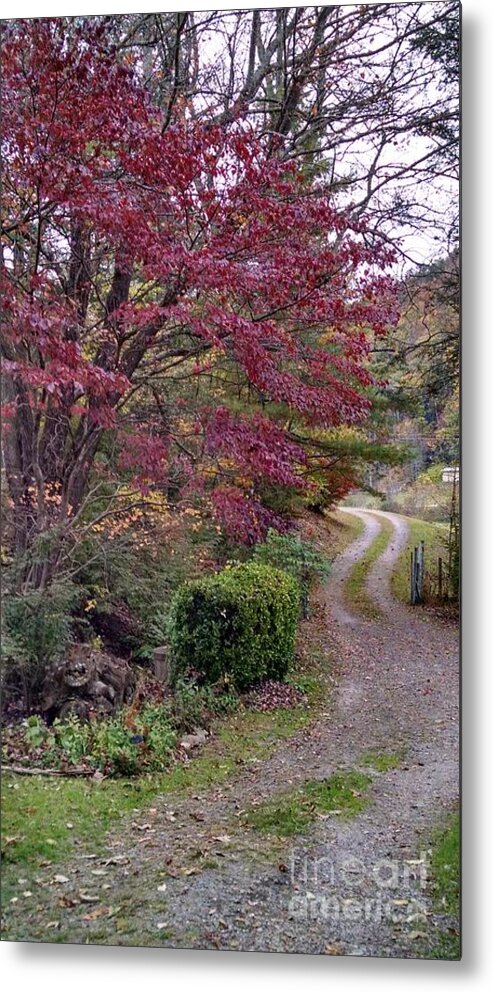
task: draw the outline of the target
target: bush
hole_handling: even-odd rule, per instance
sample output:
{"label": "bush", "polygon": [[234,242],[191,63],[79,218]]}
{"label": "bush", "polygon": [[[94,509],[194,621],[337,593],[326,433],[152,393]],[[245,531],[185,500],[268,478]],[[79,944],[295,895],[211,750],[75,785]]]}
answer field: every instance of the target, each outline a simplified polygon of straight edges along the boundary
{"label": "bush", "polygon": [[71,639],[72,627],[71,612],[77,602],[80,592],[74,585],[67,581],[59,581],[43,591],[34,590],[24,594],[7,594],[4,600],[2,620],[3,631],[2,635],[4,664],[3,669],[3,687],[7,697],[11,688],[17,685],[22,693],[25,708],[29,712],[43,682],[48,666],[62,657]]}
{"label": "bush", "polygon": [[177,592],[172,601],[168,625],[168,636],[171,648],[175,680],[192,669],[199,673],[205,682],[212,683],[230,679],[237,690],[241,691],[267,678],[279,680],[285,679],[293,659],[297,621],[299,610],[299,588],[295,580],[284,572],[266,565],[250,562],[223,571],[215,575],[184,584]]}
{"label": "bush", "polygon": [[308,597],[309,587],[315,579],[328,577],[330,570],[330,562],[315,546],[312,542],[305,541],[295,534],[280,534],[271,528],[264,543],[256,545],[253,558],[263,564],[267,564],[281,569],[291,575],[297,581],[300,591],[302,608],[304,619],[308,614]]}
{"label": "bush", "polygon": [[268,532],[265,542],[256,545],[253,558],[260,563],[269,565],[287,572],[301,585],[305,583],[309,584],[317,578],[327,578],[330,572],[330,563],[327,557],[317,549],[315,545],[311,542],[303,540],[297,535],[291,534],[280,534],[272,529]]}

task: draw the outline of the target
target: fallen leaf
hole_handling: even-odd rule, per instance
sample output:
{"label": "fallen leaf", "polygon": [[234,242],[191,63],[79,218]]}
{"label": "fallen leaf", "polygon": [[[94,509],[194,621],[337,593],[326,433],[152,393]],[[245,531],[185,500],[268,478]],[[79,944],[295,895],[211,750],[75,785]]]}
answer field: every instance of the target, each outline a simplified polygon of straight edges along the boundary
{"label": "fallen leaf", "polygon": [[231,841],[231,837],[229,835],[225,834],[223,835],[215,836],[214,835],[213,840],[217,841],[226,845],[229,845]]}
{"label": "fallen leaf", "polygon": [[45,928],[48,929],[57,929],[61,926],[59,921],[51,921],[46,924]]}
{"label": "fallen leaf", "polygon": [[342,949],[336,945],[327,944],[324,949],[323,953],[329,955],[342,955],[343,953]]}
{"label": "fallen leaf", "polygon": [[99,918],[108,914],[107,907],[100,906],[82,916],[82,919],[86,921],[91,921]]}
{"label": "fallen leaf", "polygon": [[56,876],[55,874],[53,881],[58,884],[63,884],[69,882],[69,878],[61,874],[57,874]]}
{"label": "fallen leaf", "polygon": [[413,940],[421,938],[426,938],[426,933],[420,931],[414,930],[416,931],[412,931],[406,935],[409,940]]}
{"label": "fallen leaf", "polygon": [[95,895],[91,895],[91,894],[81,890],[78,894],[81,901],[91,903],[99,902],[99,896]]}
{"label": "fallen leaf", "polygon": [[158,887],[157,891],[160,892],[165,892],[167,888],[166,883],[163,883]]}

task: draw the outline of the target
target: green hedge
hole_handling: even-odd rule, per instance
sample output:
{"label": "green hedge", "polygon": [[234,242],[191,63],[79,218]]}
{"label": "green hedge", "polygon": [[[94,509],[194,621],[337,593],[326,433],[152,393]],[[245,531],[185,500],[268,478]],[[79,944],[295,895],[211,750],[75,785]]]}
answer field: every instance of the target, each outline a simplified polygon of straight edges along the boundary
{"label": "green hedge", "polygon": [[206,682],[216,682],[226,676],[240,692],[265,678],[280,680],[286,677],[294,656],[296,629],[299,610],[299,589],[295,580],[284,572],[272,567],[251,562],[233,567],[203,579],[189,582],[180,587],[173,598],[170,611],[168,630],[175,679],[192,669],[200,673]]}

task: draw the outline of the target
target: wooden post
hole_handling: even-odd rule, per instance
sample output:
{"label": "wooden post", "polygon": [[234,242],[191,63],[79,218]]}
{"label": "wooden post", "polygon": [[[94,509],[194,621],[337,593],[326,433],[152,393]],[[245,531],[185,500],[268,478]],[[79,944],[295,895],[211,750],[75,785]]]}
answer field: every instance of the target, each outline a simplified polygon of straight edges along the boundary
{"label": "wooden post", "polygon": [[166,646],[162,646],[155,649],[153,653],[154,672],[156,679],[166,684],[169,684],[169,664],[168,649]]}
{"label": "wooden post", "polygon": [[443,564],[442,559],[440,556],[438,559],[438,597],[440,601],[442,599],[443,579]]}
{"label": "wooden post", "polygon": [[420,544],[419,555],[419,601],[422,602],[423,600],[424,586],[424,540],[421,540]]}

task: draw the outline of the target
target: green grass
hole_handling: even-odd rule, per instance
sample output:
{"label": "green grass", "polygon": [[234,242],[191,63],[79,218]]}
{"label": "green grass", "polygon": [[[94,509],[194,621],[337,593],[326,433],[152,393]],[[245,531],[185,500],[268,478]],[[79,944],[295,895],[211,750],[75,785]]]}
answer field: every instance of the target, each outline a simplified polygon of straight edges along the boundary
{"label": "green grass", "polygon": [[396,754],[386,753],[368,752],[360,759],[359,764],[366,767],[370,767],[380,772],[384,773],[390,770],[398,768],[402,761],[402,756]]}
{"label": "green grass", "polygon": [[432,523],[413,518],[406,518],[409,530],[408,540],[405,547],[401,552],[395,565],[391,581],[391,589],[394,596],[402,602],[409,603],[410,599],[410,552],[418,545],[422,539],[425,543],[425,572],[429,571],[434,578],[438,574],[438,558],[442,557],[446,562],[447,558],[446,544],[448,535],[448,525],[441,523]]}
{"label": "green grass", "polygon": [[394,530],[392,523],[384,518],[378,518],[381,525],[381,529],[361,559],[357,561],[350,573],[345,586],[345,596],[349,604],[360,613],[367,617],[377,619],[382,615],[366,591],[366,581],[370,570],[373,565],[386,549]]}
{"label": "green grass", "polygon": [[151,778],[131,780],[109,780],[98,783],[79,779],[50,779],[32,776],[19,777],[4,771],[2,775],[2,850],[4,862],[38,862],[43,860],[58,861],[73,849],[75,841],[87,841],[96,846],[106,830],[123,815],[146,803],[155,792],[155,780]]}
{"label": "green grass", "polygon": [[327,779],[307,781],[298,789],[293,792],[282,795],[276,800],[251,808],[246,814],[246,823],[258,830],[284,837],[305,831],[320,814],[336,813],[346,817],[356,815],[366,806],[368,800],[364,793],[371,783],[371,778],[361,773],[352,771],[336,773]]}
{"label": "green grass", "polygon": [[460,936],[456,929],[460,914],[460,822],[458,814],[453,814],[445,825],[436,830],[432,837],[432,853],[430,870],[432,885],[433,908],[435,913],[446,914],[451,917],[450,926],[445,929],[433,928],[423,942],[421,953],[423,957],[442,960],[459,960],[461,953]]}
{"label": "green grass", "polygon": [[458,814],[455,814],[445,828],[437,832],[432,840],[433,848],[431,870],[433,881],[433,893],[435,904],[439,910],[455,917],[459,914],[460,858],[460,823]]}

